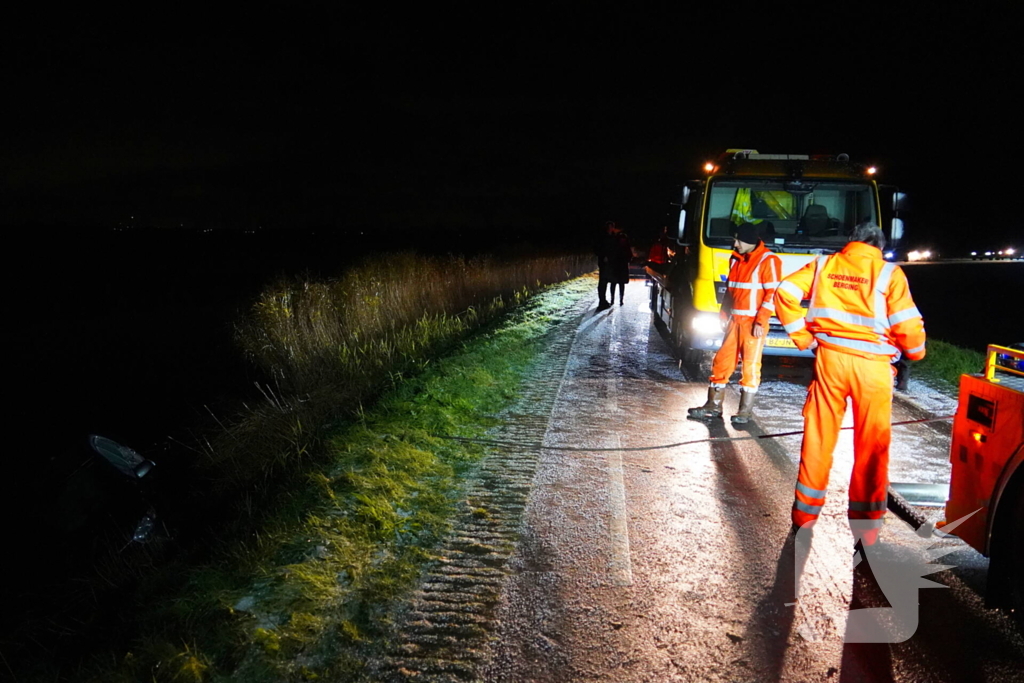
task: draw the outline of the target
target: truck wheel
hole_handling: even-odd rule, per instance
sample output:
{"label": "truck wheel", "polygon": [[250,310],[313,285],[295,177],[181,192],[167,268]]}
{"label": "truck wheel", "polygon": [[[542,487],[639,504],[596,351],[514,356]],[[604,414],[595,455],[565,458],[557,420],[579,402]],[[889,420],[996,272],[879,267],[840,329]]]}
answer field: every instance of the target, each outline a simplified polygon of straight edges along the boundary
{"label": "truck wheel", "polygon": [[1019,624],[1024,628],[1024,486],[1018,486],[1014,502],[1010,512],[1008,545],[1006,554],[1009,583],[1009,604]]}
{"label": "truck wheel", "polygon": [[1024,628],[1024,532],[1024,469],[1019,469],[1011,479],[997,507],[993,531],[985,602],[986,606],[1010,610],[1020,625]]}
{"label": "truck wheel", "polygon": [[681,356],[684,363],[688,364],[699,365],[706,359],[708,352],[701,349],[696,349],[684,346],[681,351]]}

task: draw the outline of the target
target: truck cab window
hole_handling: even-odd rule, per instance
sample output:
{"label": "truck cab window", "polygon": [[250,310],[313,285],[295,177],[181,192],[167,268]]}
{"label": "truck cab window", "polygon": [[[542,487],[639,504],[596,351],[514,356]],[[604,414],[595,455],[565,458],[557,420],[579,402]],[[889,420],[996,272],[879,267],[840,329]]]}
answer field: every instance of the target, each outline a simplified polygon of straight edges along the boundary
{"label": "truck cab window", "polygon": [[810,191],[787,191],[782,181],[729,179],[714,181],[711,186],[706,223],[703,227],[705,240],[710,246],[729,247],[734,227],[747,221],[758,226],[760,235],[765,242],[808,247],[837,248],[845,243],[854,226],[865,220],[878,222],[870,184],[865,183],[818,181],[806,184]]}

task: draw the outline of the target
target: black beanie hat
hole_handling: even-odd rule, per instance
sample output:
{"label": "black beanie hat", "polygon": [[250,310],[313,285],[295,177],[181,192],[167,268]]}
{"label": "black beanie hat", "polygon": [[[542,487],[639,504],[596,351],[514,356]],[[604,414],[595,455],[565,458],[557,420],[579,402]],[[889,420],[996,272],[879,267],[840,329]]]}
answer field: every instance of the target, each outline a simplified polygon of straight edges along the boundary
{"label": "black beanie hat", "polygon": [[748,244],[757,245],[760,240],[757,228],[755,225],[748,222],[744,222],[737,227],[735,233],[736,238],[740,241]]}

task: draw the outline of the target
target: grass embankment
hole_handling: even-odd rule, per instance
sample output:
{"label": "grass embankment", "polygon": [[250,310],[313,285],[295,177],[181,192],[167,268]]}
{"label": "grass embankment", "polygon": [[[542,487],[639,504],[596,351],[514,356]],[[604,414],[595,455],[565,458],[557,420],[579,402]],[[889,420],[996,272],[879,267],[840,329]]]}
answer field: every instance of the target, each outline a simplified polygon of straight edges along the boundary
{"label": "grass embankment", "polygon": [[542,259],[513,263],[414,258],[407,254],[352,270],[338,282],[285,282],[268,289],[238,331],[244,346],[278,382],[264,402],[230,424],[205,450],[204,468],[213,483],[208,489],[235,502],[229,522],[222,526],[222,545],[200,563],[181,557],[141,580],[136,640],[130,652],[102,662],[94,680],[198,681],[213,680],[276,681],[358,677],[365,655],[386,630],[389,606],[410,586],[444,532],[459,495],[460,482],[483,453],[481,447],[436,438],[436,434],[483,435],[495,412],[508,405],[545,332],[571,302],[593,290],[590,279],[577,280],[528,299],[530,291],[592,269],[588,259]]}
{"label": "grass embankment", "polygon": [[980,352],[960,347],[935,339],[928,339],[927,344],[927,354],[923,360],[912,363],[912,376],[932,384],[941,391],[955,397],[957,395],[961,374],[982,373],[985,362],[985,355]]}

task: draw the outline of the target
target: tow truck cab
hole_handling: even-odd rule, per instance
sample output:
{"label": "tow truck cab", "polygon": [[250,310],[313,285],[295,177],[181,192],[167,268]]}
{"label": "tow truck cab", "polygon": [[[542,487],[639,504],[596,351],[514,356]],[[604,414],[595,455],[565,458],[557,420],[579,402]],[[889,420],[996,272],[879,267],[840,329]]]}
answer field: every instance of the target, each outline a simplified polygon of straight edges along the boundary
{"label": "tow truck cab", "polygon": [[[729,150],[716,161],[706,163],[704,178],[685,183],[675,210],[674,244],[667,267],[647,270],[655,285],[650,303],[655,317],[666,326],[671,342],[684,360],[693,360],[720,347],[723,337],[718,315],[726,290],[735,227],[746,221],[755,224],[763,241],[782,261],[784,278],[818,256],[842,249],[856,225],[867,220],[882,226],[892,251],[898,248],[904,228],[899,214],[906,197],[894,188],[883,215],[875,167],[851,163],[846,155],[759,154],[756,150]],[[764,351],[766,355],[810,355],[796,349],[776,317],[772,317]]]}

